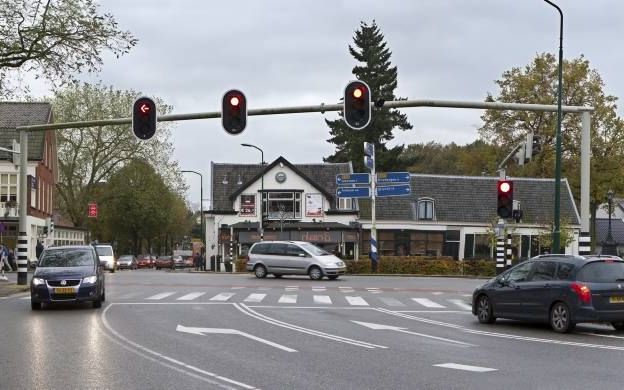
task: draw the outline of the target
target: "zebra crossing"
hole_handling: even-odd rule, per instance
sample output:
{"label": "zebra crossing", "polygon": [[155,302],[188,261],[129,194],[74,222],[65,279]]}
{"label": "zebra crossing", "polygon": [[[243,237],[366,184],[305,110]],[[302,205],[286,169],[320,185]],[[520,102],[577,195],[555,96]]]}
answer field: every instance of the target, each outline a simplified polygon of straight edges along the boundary
{"label": "zebra crossing", "polygon": [[[307,291],[302,291],[298,286],[288,286],[276,294],[267,293],[268,290],[259,288],[252,292],[247,291],[243,288],[232,287],[230,291],[209,294],[205,291],[184,292],[168,291],[160,292],[144,297],[133,297],[138,300],[143,299],[149,301],[170,301],[193,302],[205,301],[212,302],[240,302],[258,304],[276,304],[290,305],[303,304],[351,306],[356,307],[385,306],[397,308],[404,308],[415,307],[440,311],[444,310],[467,311],[471,310],[470,294],[455,294],[449,296],[441,292],[431,292],[426,296],[411,297],[401,296],[383,296],[384,291],[379,288],[368,288],[356,290],[351,287],[338,287],[338,291],[331,295],[327,295],[327,287],[312,286],[311,290],[312,294]],[[358,294],[359,291],[366,294]],[[120,299],[126,295],[120,295]]]}

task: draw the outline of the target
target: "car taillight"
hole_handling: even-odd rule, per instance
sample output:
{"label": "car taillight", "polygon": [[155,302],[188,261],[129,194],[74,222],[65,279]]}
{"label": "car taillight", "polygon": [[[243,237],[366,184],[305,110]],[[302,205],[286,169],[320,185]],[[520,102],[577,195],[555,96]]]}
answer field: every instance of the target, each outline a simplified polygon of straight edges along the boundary
{"label": "car taillight", "polygon": [[588,286],[582,283],[577,282],[573,282],[570,286],[573,292],[578,296],[581,301],[582,302],[588,304],[591,302],[591,292]]}

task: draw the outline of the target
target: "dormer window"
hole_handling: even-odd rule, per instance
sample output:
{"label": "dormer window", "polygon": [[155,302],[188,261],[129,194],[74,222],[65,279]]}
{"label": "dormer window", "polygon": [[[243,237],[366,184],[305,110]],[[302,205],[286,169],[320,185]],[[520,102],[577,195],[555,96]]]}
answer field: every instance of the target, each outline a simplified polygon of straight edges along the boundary
{"label": "dormer window", "polygon": [[430,198],[422,198],[418,200],[418,220],[435,220],[435,215],[434,200]]}

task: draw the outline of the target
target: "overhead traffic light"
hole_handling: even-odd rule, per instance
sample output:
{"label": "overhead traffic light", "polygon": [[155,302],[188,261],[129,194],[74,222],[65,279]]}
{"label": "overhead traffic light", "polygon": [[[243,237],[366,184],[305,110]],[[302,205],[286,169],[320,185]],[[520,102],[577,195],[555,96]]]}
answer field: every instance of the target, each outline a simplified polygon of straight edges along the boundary
{"label": "overhead traffic light", "polygon": [[247,103],[245,95],[240,90],[229,90],[224,95],[222,101],[222,124],[225,131],[232,135],[237,135],[243,132],[246,126],[247,116]]}
{"label": "overhead traffic light", "polygon": [[132,127],[134,135],[141,140],[148,140],[154,136],[156,131],[157,113],[155,102],[150,97],[140,97],[133,103],[132,118]]}
{"label": "overhead traffic light", "polygon": [[526,160],[530,160],[536,155],[540,153],[542,149],[541,136],[535,135],[532,132],[527,134],[526,147],[525,145],[526,155],[525,153]]}
{"label": "overhead traffic light", "polygon": [[371,118],[371,95],[369,86],[365,82],[356,80],[349,82],[345,88],[344,95],[344,102],[343,113],[346,124],[353,129],[360,130],[367,126],[370,122]]}
{"label": "overhead traffic light", "polygon": [[507,218],[511,218],[513,214],[513,181],[509,180],[499,180],[497,184],[497,212],[498,216],[505,219]]}

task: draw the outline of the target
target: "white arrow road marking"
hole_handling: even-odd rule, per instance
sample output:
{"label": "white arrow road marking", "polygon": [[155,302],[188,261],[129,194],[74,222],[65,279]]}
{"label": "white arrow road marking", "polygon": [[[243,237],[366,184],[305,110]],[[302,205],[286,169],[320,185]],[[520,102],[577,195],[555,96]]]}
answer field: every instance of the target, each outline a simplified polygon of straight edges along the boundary
{"label": "white arrow road marking", "polygon": [[447,363],[443,364],[437,364],[432,366],[437,367],[438,367],[455,369],[476,372],[484,372],[497,371],[497,369],[482,367],[466,365],[459,364],[453,363]]}
{"label": "white arrow road marking", "polygon": [[184,301],[193,300],[207,293],[203,292],[194,292],[185,295],[181,297],[177,298],[177,300],[182,300]]}
{"label": "white arrow road marking", "polygon": [[412,298],[412,300],[426,307],[433,308],[445,308],[445,306],[443,306],[426,298]]}
{"label": "white arrow road marking", "polygon": [[210,297],[210,301],[226,301],[236,294],[237,293],[221,293],[211,298]]}
{"label": "white arrow road marking", "polygon": [[166,293],[162,293],[151,296],[145,299],[154,300],[158,300],[163,299],[176,293],[174,292],[164,292]]}
{"label": "white arrow road marking", "polygon": [[186,327],[178,324],[176,330],[179,332],[188,333],[205,336],[207,334],[229,334],[238,335],[263,343],[288,352],[297,352],[297,350],[260,338],[241,331],[235,329],[217,328]]}
{"label": "white arrow road marking", "polygon": [[437,340],[447,342],[464,346],[476,346],[476,345],[463,342],[446,338],[439,337],[420,333],[408,331],[404,328],[395,326],[379,324],[351,320],[355,323],[374,330],[390,330],[399,332],[418,336]]}

